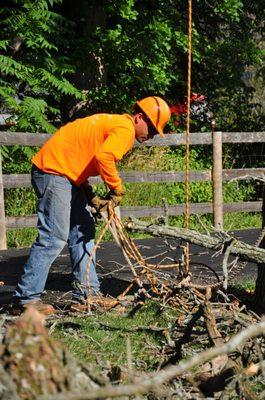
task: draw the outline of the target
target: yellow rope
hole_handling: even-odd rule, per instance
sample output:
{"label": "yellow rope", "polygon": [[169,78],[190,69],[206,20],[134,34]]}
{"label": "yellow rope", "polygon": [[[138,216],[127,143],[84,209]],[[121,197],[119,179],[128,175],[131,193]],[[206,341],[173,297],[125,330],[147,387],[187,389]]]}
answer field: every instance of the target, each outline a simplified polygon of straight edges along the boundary
{"label": "yellow rope", "polygon": [[[187,85],[187,110],[186,133],[186,176],[185,183],[186,193],[185,216],[185,228],[189,228],[190,216],[190,109],[191,87],[191,67],[192,45],[192,0],[188,0],[189,7],[188,28],[188,62]],[[186,246],[185,257],[185,275],[189,274],[190,255],[189,257],[189,246],[188,242]]]}

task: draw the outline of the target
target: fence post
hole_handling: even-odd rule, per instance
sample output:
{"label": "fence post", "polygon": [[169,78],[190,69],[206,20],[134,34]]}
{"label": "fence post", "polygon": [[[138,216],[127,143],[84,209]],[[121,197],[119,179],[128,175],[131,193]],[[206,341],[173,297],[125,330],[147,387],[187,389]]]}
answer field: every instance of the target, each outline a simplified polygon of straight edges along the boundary
{"label": "fence post", "polygon": [[2,162],[1,145],[0,147],[0,250],[2,250],[7,249],[6,234],[6,224],[5,215],[4,196],[3,182],[2,169]]}
{"label": "fence post", "polygon": [[223,208],[222,185],[222,132],[214,130],[214,124],[212,127],[213,157],[213,168],[212,172],[213,188],[213,205],[214,225],[215,229],[219,230],[223,230]]}

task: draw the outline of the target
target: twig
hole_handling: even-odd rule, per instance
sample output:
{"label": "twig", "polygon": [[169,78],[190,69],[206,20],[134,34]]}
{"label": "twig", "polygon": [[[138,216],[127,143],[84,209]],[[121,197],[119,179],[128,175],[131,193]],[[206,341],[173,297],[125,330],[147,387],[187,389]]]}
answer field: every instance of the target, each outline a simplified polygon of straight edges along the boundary
{"label": "twig", "polygon": [[227,290],[228,284],[228,262],[229,256],[233,247],[235,243],[235,239],[232,239],[230,243],[227,247],[225,251],[225,253],[223,259],[222,268],[223,266],[223,287],[226,291]]}
{"label": "twig", "polygon": [[131,377],[133,370],[132,354],[132,350],[130,337],[129,334],[126,338],[126,354],[128,370]]}

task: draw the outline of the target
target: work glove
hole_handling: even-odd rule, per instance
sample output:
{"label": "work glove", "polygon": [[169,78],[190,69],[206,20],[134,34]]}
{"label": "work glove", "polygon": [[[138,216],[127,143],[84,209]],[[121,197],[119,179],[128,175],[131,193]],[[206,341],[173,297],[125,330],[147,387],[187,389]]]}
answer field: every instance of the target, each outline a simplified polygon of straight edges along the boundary
{"label": "work glove", "polygon": [[109,191],[105,198],[106,199],[110,201],[111,201],[111,205],[113,208],[118,207],[125,193],[125,191],[124,189],[120,190],[116,190],[114,189]]}
{"label": "work glove", "polygon": [[94,197],[90,199],[90,203],[89,201],[90,206],[94,208],[98,213],[102,211],[106,211],[109,203],[109,200],[103,199],[100,197],[96,195],[94,195]]}
{"label": "work glove", "polygon": [[93,190],[92,186],[87,183],[83,185],[83,187],[84,191],[87,198],[88,204],[93,208],[94,208],[97,213],[98,213],[103,210],[101,209],[105,206],[106,207],[108,203],[108,200],[103,199],[95,194]]}
{"label": "work glove", "polygon": [[104,198],[100,198],[99,196],[95,196],[91,199],[90,204],[95,208],[97,212],[106,211],[107,211],[109,205],[113,208],[117,207],[120,203],[125,192],[124,190],[110,190]]}
{"label": "work glove", "polygon": [[113,208],[117,207],[120,203],[124,194],[125,194],[125,190],[124,189],[120,190],[110,190],[104,198],[102,198],[94,193],[91,185],[85,185],[84,188],[88,201],[88,204],[96,210],[96,212],[107,211],[109,205]]}

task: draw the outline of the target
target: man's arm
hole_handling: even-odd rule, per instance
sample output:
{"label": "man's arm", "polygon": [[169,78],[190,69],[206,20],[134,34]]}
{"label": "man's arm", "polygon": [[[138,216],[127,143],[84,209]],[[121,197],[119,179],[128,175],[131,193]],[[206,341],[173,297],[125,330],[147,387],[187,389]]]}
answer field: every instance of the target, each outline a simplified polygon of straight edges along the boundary
{"label": "man's arm", "polygon": [[119,176],[116,166],[116,162],[122,159],[123,156],[133,147],[134,139],[134,132],[130,129],[123,127],[119,127],[112,130],[108,137],[103,144],[99,149],[95,155],[95,157],[98,163],[99,173],[103,180],[109,188],[110,190],[120,192],[124,191],[121,178]]}

